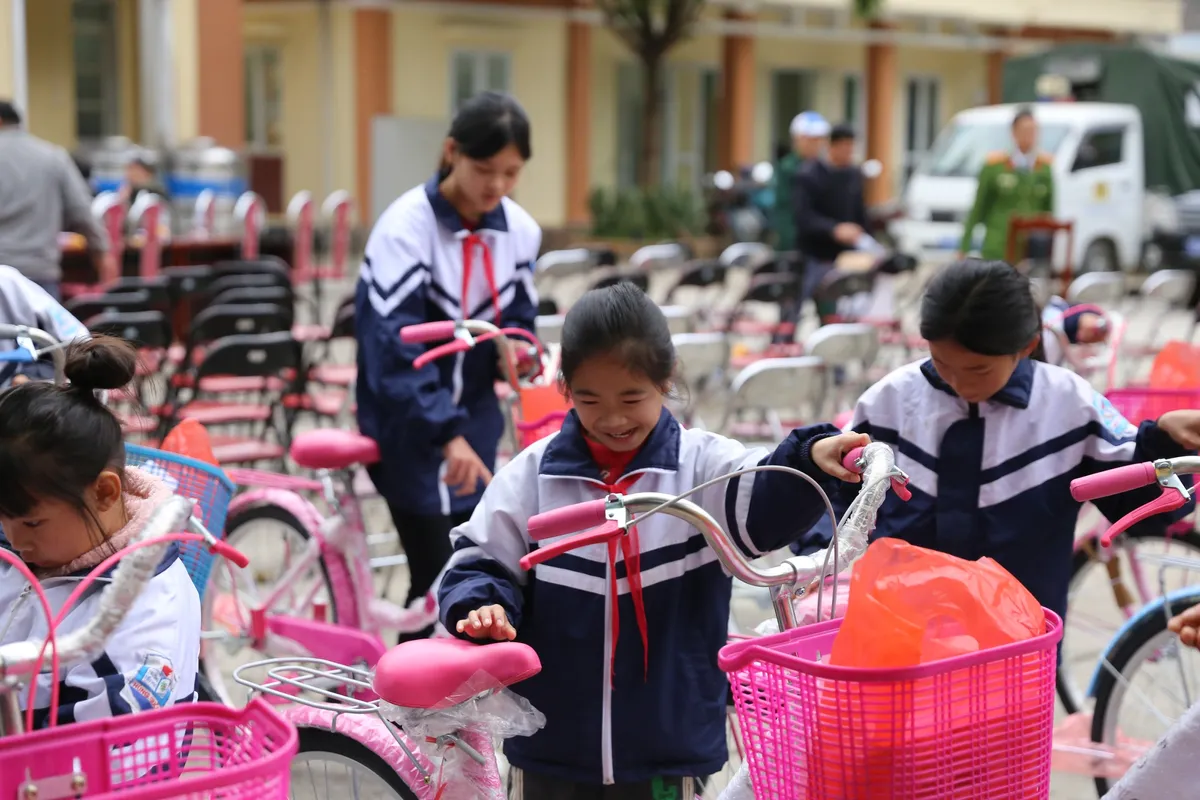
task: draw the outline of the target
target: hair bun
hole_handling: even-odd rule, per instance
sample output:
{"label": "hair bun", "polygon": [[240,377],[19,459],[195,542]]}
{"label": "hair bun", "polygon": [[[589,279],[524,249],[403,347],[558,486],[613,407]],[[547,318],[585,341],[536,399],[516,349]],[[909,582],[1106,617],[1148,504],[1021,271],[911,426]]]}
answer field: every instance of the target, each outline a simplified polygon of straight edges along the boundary
{"label": "hair bun", "polygon": [[65,375],[73,388],[86,391],[117,389],[125,386],[134,378],[138,361],[136,351],[128,341],[109,336],[98,335],[88,340],[77,340],[69,344],[66,349]]}

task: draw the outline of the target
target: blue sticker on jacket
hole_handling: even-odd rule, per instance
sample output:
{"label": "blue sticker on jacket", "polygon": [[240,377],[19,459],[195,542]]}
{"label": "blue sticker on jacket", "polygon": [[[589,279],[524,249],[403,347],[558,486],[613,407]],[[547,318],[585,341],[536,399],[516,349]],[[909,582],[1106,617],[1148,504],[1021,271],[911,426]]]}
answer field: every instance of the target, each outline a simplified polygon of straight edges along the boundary
{"label": "blue sticker on jacket", "polygon": [[1112,404],[1108,398],[1098,392],[1094,394],[1093,405],[1097,412],[1101,426],[1114,436],[1125,439],[1136,437],[1138,428],[1128,421]]}
{"label": "blue sticker on jacket", "polygon": [[170,704],[178,678],[168,657],[155,653],[146,654],[142,664],[128,683],[128,689],[132,700],[140,710],[145,711],[163,708]]}

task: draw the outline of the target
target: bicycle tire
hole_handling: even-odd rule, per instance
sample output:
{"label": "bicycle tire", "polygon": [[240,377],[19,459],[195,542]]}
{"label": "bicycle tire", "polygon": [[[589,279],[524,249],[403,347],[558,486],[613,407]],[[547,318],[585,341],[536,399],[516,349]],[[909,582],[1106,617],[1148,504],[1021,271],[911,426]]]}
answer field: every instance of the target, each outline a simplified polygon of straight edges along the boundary
{"label": "bicycle tire", "polygon": [[403,781],[394,768],[385,761],[382,757],[359,742],[343,734],[321,728],[307,727],[298,727],[299,743],[297,755],[327,753],[355,763],[373,775],[395,793],[400,800],[418,800],[418,794]]}
{"label": "bicycle tire", "polygon": [[[1093,742],[1102,743],[1104,738],[1105,722],[1114,710],[1110,708],[1114,692],[1119,684],[1114,672],[1127,679],[1125,669],[1131,659],[1154,639],[1166,632],[1168,618],[1200,603],[1200,588],[1195,588],[1169,598],[1169,607],[1166,614],[1158,606],[1150,613],[1140,613],[1118,636],[1110,646],[1106,654],[1113,670],[1101,669],[1096,682],[1095,707],[1092,721],[1091,738]],[[1098,796],[1103,797],[1115,782],[1102,776],[1094,778]]]}
{"label": "bicycle tire", "polygon": [[[1123,534],[1123,538],[1136,542],[1149,541],[1169,541],[1183,544],[1195,551],[1200,559],[1200,533],[1193,529],[1184,533],[1168,534],[1167,529],[1130,530]],[[1060,658],[1056,667],[1056,693],[1068,715],[1084,710],[1073,694],[1065,672],[1070,668],[1065,664],[1065,660]],[[1085,577],[1085,572],[1095,561],[1085,549],[1077,548],[1073,553],[1068,593],[1070,597],[1071,587]],[[1067,619],[1064,624],[1064,637],[1069,629],[1070,611],[1068,606]]]}
{"label": "bicycle tire", "polygon": [[[312,537],[307,529],[295,515],[283,507],[269,503],[263,503],[250,506],[237,512],[229,517],[226,523],[225,541],[229,542],[236,538],[235,533],[239,527],[261,521],[270,521],[280,523],[289,527],[298,534],[306,546]],[[215,687],[226,684],[225,677],[219,675],[217,680],[212,679],[214,672],[220,673],[219,667],[208,661],[202,655],[200,659],[200,671],[204,677],[207,688],[218,702],[230,703],[230,698],[221,696]],[[321,558],[318,562],[322,580],[329,589],[329,601],[327,611],[327,620],[332,623],[336,623],[338,619],[337,600],[333,593],[325,558]],[[206,598],[211,597],[211,592],[206,590],[205,594]],[[217,574],[214,569],[213,576]]]}

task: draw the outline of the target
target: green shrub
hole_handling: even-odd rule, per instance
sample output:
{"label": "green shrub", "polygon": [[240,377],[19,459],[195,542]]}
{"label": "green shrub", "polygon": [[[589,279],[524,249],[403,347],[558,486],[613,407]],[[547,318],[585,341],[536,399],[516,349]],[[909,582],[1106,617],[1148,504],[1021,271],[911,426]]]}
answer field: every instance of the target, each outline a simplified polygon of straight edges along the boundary
{"label": "green shrub", "polygon": [[589,200],[594,236],[604,238],[639,239],[673,239],[701,235],[706,227],[706,215],[700,196],[691,187],[664,186],[658,187],[619,189],[596,188],[592,191]]}

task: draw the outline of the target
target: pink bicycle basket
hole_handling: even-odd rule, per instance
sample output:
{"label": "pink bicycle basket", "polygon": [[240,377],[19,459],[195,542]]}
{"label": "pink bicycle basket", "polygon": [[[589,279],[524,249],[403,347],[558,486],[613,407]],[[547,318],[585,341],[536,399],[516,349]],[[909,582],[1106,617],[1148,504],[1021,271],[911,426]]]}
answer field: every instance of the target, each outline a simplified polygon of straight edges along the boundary
{"label": "pink bicycle basket", "polygon": [[[91,800],[160,800],[184,798],[190,800],[275,800],[289,796],[290,763],[298,748],[297,731],[259,698],[240,710],[213,703],[183,703],[169,708],[96,721],[71,724],[0,739],[0,797],[82,797]],[[36,794],[27,791],[29,782],[38,788]]]}
{"label": "pink bicycle basket", "polygon": [[1063,632],[1060,618],[1046,610],[1046,633],[1027,641],[918,666],[895,669],[869,669],[833,666],[826,662],[842,620],[838,619],[725,646],[718,661],[730,678],[756,800],[1031,800],[1048,797],[1055,693],[1056,648]]}
{"label": "pink bicycle basket", "polygon": [[1108,392],[1106,396],[1116,409],[1131,423],[1138,424],[1147,420],[1155,420],[1163,414],[1175,410],[1200,408],[1200,388],[1191,389],[1123,388]]}

